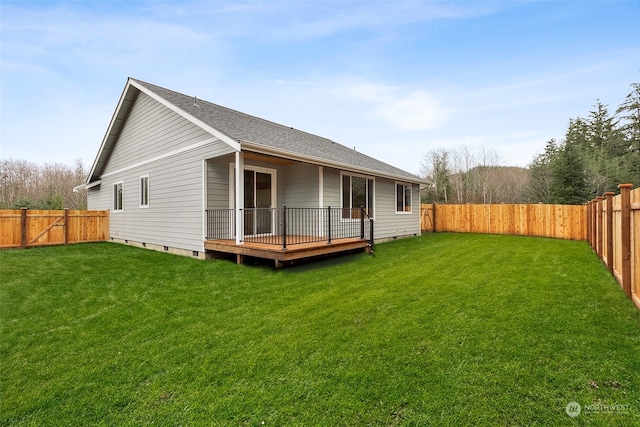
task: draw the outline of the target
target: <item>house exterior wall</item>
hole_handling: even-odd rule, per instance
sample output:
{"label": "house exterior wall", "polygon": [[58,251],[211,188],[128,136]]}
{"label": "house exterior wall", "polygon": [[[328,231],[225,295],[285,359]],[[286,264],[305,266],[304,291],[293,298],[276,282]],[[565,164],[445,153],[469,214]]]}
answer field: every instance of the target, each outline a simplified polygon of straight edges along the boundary
{"label": "house exterior wall", "polygon": [[[141,93],[133,108],[101,178],[101,184],[88,190],[88,209],[110,209],[110,236],[112,240],[134,242],[189,251],[198,251],[198,256],[203,256],[204,247],[203,243],[205,198],[205,159],[230,154],[234,149]],[[140,207],[140,177],[149,175],[149,207]],[[114,182],[123,184],[123,209],[119,211],[114,210]]]}
{"label": "house exterior wall", "polygon": [[303,208],[318,208],[320,199],[319,194],[319,166],[301,163],[286,166],[286,175],[285,202],[288,207]]}
{"label": "house exterior wall", "polygon": [[153,157],[159,156],[182,149],[211,137],[207,132],[167,108],[144,93],[140,93],[128,117],[119,139],[115,146],[103,173],[103,175],[119,169],[125,166],[135,164]]}
{"label": "house exterior wall", "polygon": [[323,207],[328,207],[337,208],[341,207],[341,193],[340,186],[341,186],[340,179],[341,177],[339,169],[328,168],[324,168],[323,173]]}
{"label": "house exterior wall", "polygon": [[[385,240],[393,238],[420,234],[419,189],[419,184],[412,184],[412,213],[396,213],[396,181],[378,177],[372,177],[374,181],[374,228],[375,240]],[[341,207],[342,202],[341,191],[341,170],[324,167],[323,200],[324,207]]]}
{"label": "house exterior wall", "polygon": [[412,185],[412,209],[411,213],[400,213],[396,212],[396,181],[382,178],[376,178],[375,183],[375,223],[374,227],[376,240],[384,240],[397,237],[416,235],[420,235],[420,220],[419,187],[417,184]]}
{"label": "house exterior wall", "polygon": [[230,177],[229,166],[235,159],[235,155],[230,155],[207,160],[207,209],[230,209],[230,203],[229,198],[230,196]]}

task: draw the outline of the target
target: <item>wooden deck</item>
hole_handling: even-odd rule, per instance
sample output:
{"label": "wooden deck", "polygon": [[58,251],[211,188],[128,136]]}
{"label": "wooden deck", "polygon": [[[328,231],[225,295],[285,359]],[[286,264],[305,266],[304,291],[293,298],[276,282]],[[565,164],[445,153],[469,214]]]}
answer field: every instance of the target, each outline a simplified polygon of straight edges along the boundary
{"label": "wooden deck", "polygon": [[332,240],[331,244],[326,241],[306,243],[296,243],[296,241],[305,241],[304,237],[287,236],[287,249],[283,249],[281,244],[273,244],[259,243],[246,241],[242,245],[238,245],[232,240],[205,240],[204,247],[207,252],[227,254],[235,254],[237,263],[242,264],[244,257],[252,257],[273,260],[277,268],[288,262],[344,252],[360,250],[368,250],[368,246],[366,240],[358,238],[349,238]]}

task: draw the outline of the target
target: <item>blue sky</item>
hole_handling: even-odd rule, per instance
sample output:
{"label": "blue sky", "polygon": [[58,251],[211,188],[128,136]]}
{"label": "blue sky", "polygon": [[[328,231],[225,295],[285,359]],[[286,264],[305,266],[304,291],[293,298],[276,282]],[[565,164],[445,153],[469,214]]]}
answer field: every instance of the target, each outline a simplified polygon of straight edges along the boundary
{"label": "blue sky", "polygon": [[321,135],[414,173],[420,173],[422,160],[429,151],[440,147],[496,150],[504,165],[526,166],[551,138],[562,139],[570,118],[587,116],[598,98],[613,112],[630,91],[629,84],[640,81],[640,1],[381,1],[292,0],[286,1],[0,1],[0,158],[23,159],[39,163],[60,162],[70,164],[78,157],[90,167],[129,76],[309,132]]}

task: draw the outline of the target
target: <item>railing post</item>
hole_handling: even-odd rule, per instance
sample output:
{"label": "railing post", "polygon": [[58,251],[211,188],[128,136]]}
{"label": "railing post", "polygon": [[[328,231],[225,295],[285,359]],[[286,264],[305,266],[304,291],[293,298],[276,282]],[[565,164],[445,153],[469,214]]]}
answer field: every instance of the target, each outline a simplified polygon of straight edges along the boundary
{"label": "railing post", "polygon": [[612,275],[614,271],[614,264],[613,241],[613,200],[614,192],[606,192],[605,194],[607,207],[606,212],[606,232],[607,236],[606,241],[606,245],[607,267]]}
{"label": "railing post", "polygon": [[328,226],[328,244],[331,244],[331,235],[332,231],[331,220],[331,208],[329,205],[327,208],[327,214],[328,222],[327,220]]}
{"label": "railing post", "polygon": [[370,224],[370,252],[373,253],[374,247],[374,223],[373,218],[369,218]]}
{"label": "railing post", "polygon": [[631,283],[631,217],[630,190],[633,184],[620,184],[618,187],[620,188],[621,204],[621,229],[622,273],[622,288],[629,298],[632,298]]}
{"label": "railing post", "polygon": [[21,249],[25,249],[27,245],[27,212],[28,208],[24,207],[22,208],[21,209],[21,220],[20,224],[21,236]]}
{"label": "railing post", "polygon": [[361,207],[360,216],[360,238],[363,239],[364,239],[364,224],[365,210],[364,206]]}
{"label": "railing post", "polygon": [[287,212],[286,203],[285,205],[284,203],[282,213],[283,211],[282,225],[283,223],[283,244],[282,246],[283,250],[287,250]]}

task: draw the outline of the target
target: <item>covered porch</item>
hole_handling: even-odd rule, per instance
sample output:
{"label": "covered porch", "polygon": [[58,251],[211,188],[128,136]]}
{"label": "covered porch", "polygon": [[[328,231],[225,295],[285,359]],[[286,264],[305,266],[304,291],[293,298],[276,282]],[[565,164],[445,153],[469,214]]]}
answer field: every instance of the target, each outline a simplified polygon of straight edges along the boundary
{"label": "covered porch", "polygon": [[204,247],[206,251],[215,254],[235,254],[237,263],[242,263],[245,257],[252,257],[273,260],[276,268],[289,262],[332,254],[361,250],[373,252],[374,230],[374,222],[367,214],[365,209],[337,208],[297,208],[284,205],[280,208],[213,209],[206,211],[207,227]]}

